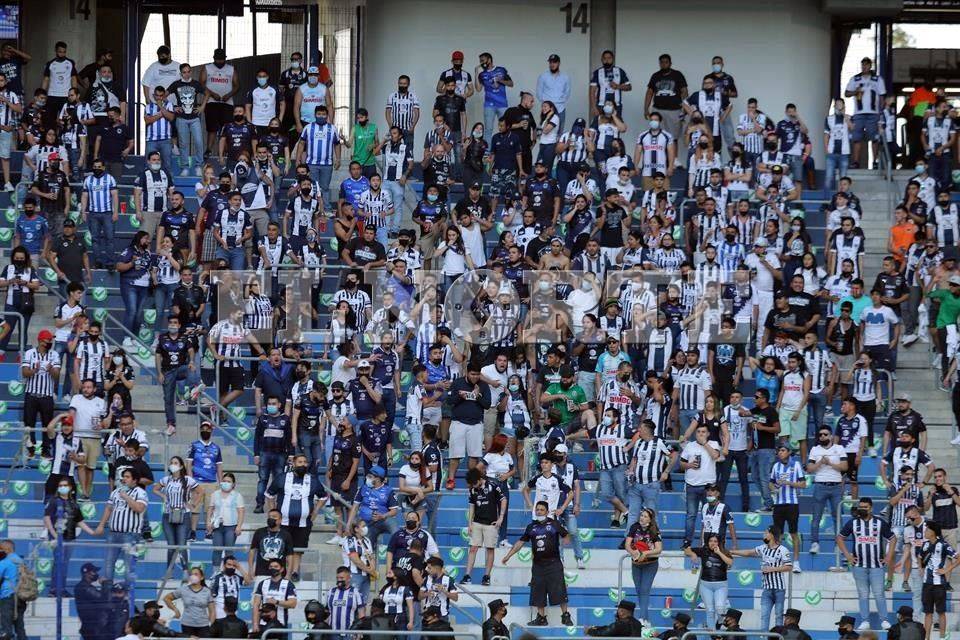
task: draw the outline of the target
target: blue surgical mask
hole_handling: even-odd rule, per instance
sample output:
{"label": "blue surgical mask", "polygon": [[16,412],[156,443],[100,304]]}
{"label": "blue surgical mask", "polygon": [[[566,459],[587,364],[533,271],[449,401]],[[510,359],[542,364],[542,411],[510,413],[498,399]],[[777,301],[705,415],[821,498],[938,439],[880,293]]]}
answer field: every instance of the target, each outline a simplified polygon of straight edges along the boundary
{"label": "blue surgical mask", "polygon": [[519,385],[515,384],[510,384],[508,387],[510,391],[515,393],[519,391]]}
{"label": "blue surgical mask", "polygon": [[715,64],[711,66],[714,73],[720,73],[722,70],[723,66],[719,64]]}
{"label": "blue surgical mask", "polygon": [[279,407],[275,405],[267,405],[266,408],[266,412],[271,415],[275,415],[280,412],[279,411]]}
{"label": "blue surgical mask", "polygon": [[430,193],[431,194],[427,194],[427,200],[430,202],[436,202],[438,199],[438,194]]}
{"label": "blue surgical mask", "polygon": [[649,128],[653,130],[658,130],[660,127],[660,121],[655,121],[651,120],[650,122],[649,120]]}
{"label": "blue surgical mask", "polygon": [[268,82],[268,78],[264,77],[257,77],[257,82],[260,87],[264,87],[266,86]]}
{"label": "blue surgical mask", "polygon": [[608,416],[604,416],[602,422],[603,426],[611,426],[613,422],[613,421],[612,417]]}

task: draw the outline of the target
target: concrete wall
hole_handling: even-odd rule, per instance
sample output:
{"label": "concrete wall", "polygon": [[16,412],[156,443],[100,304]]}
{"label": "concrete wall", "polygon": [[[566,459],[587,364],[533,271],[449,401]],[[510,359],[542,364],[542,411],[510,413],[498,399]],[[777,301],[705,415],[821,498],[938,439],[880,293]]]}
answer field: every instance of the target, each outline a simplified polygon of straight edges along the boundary
{"label": "concrete wall", "polygon": [[[22,49],[33,57],[33,61],[25,67],[24,87],[32,98],[32,90],[40,86],[44,64],[54,57],[54,43],[61,40],[68,44],[68,54],[81,68],[95,59],[96,50],[97,0],[90,0],[89,5],[90,12],[88,20],[78,14],[71,19],[66,1],[56,3],[56,8],[52,8],[46,3],[24,2],[22,8]],[[115,50],[120,52],[118,36],[118,45]]]}

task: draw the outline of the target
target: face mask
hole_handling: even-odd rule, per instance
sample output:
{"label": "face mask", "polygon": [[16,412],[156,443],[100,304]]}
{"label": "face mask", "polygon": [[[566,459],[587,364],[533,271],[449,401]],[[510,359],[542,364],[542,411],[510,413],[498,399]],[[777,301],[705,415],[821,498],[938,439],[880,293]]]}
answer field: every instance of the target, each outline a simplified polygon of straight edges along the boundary
{"label": "face mask", "polygon": [[357,286],[357,281],[353,280],[347,280],[346,284],[346,288],[349,289],[355,289]]}
{"label": "face mask", "polygon": [[236,115],[235,114],[233,118],[235,122],[239,123],[243,122],[244,118],[244,115],[240,114]]}
{"label": "face mask", "polygon": [[708,147],[709,146],[707,142],[705,141],[703,141],[698,143],[698,147],[701,149],[706,150]]}
{"label": "face mask", "polygon": [[770,151],[775,151],[777,148],[777,143],[772,141],[770,142],[765,143],[765,148]]}
{"label": "face mask", "polygon": [[307,198],[311,195],[312,189],[310,188],[305,188],[300,190],[301,195],[305,198]]}
{"label": "face mask", "polygon": [[367,534],[368,530],[366,526],[364,526],[356,529],[356,534],[361,537],[365,537]]}
{"label": "face mask", "polygon": [[179,331],[179,327],[177,326],[168,326],[167,328],[167,332],[172,335],[177,335]]}
{"label": "face mask", "polygon": [[307,467],[305,466],[297,466],[294,470],[295,474],[299,476],[304,476],[307,472]]}
{"label": "face mask", "polygon": [[365,481],[367,487],[374,488],[374,479],[372,478],[367,478]]}
{"label": "face mask", "polygon": [[266,408],[267,413],[271,415],[276,415],[279,411],[279,407],[278,407],[274,405],[268,405]]}
{"label": "face mask", "polygon": [[408,87],[402,86],[398,86],[398,92],[401,94],[406,94],[408,90]]}
{"label": "face mask", "polygon": [[181,471],[182,467],[178,464],[170,464],[168,468],[171,473],[178,473]]}
{"label": "face mask", "polygon": [[720,73],[722,70],[722,65],[718,64],[714,64],[712,67],[713,72],[716,73]]}
{"label": "face mask", "polygon": [[510,391],[515,393],[519,391],[519,385],[515,384],[511,384],[507,386]]}
{"label": "face mask", "polygon": [[58,494],[64,497],[68,496],[70,492],[70,487],[68,486],[59,486],[57,492],[58,490]]}
{"label": "face mask", "polygon": [[264,87],[267,85],[268,79],[269,78],[261,77],[257,77],[257,82],[260,87]]}
{"label": "face mask", "polygon": [[282,572],[282,570],[277,568],[271,568],[270,571],[270,575],[275,578],[277,578],[281,576]]}
{"label": "face mask", "polygon": [[327,117],[325,116],[318,116],[315,118],[318,125],[323,125],[327,123]]}
{"label": "face mask", "polygon": [[539,514],[535,515],[535,520],[539,522],[544,522],[547,518],[546,514],[542,515]]}
{"label": "face mask", "polygon": [[649,120],[649,128],[653,130],[658,130],[660,127],[660,121],[655,121],[651,120],[650,122]]}
{"label": "face mask", "polygon": [[452,96],[455,94],[455,90],[451,89],[445,91],[446,95],[451,96]]}
{"label": "face mask", "polygon": [[338,579],[336,582],[337,587],[340,589],[345,589],[346,587],[346,581],[342,579]]}
{"label": "face mask", "polygon": [[717,497],[715,496],[706,496],[705,499],[708,503],[712,503],[717,501]]}
{"label": "face mask", "polygon": [[734,242],[736,238],[736,234],[725,234],[725,239],[729,242]]}
{"label": "face mask", "polygon": [[417,530],[416,529],[418,525],[418,524],[416,520],[407,520],[405,524],[406,528],[411,531]]}
{"label": "face mask", "polygon": [[544,292],[545,292],[549,291],[551,287],[551,283],[546,281],[541,281],[539,284],[539,289]]}
{"label": "face mask", "polygon": [[190,575],[188,580],[191,585],[196,585],[200,583],[200,578],[198,575],[194,574]]}
{"label": "face mask", "polygon": [[212,436],[212,431],[205,430],[200,432],[200,436],[202,440],[210,440]]}
{"label": "face mask", "polygon": [[234,567],[225,567],[223,571],[225,575],[230,576],[234,575],[236,572],[236,568]]}
{"label": "face mask", "polygon": [[96,177],[100,177],[105,173],[104,169],[95,169],[94,168],[93,173]]}
{"label": "face mask", "polygon": [[691,118],[691,123],[694,124],[698,124],[696,125],[702,124],[704,120],[703,119],[702,117],[697,116]]}
{"label": "face mask", "polygon": [[230,491],[233,487],[233,483],[229,481],[224,481],[220,483],[220,488],[224,491]]}
{"label": "face mask", "polygon": [[791,230],[794,232],[800,232],[802,228],[800,225],[791,225]]}
{"label": "face mask", "polygon": [[924,164],[918,164],[916,165],[915,166],[915,170],[919,173],[924,173],[926,168]]}
{"label": "face mask", "polygon": [[299,69],[301,66],[301,62],[298,60],[292,60],[290,63],[290,68],[293,69]]}
{"label": "face mask", "polygon": [[438,195],[436,194],[431,193],[427,195],[427,200],[430,202],[436,202],[438,199]]}
{"label": "face mask", "polygon": [[770,537],[764,536],[763,541],[765,544],[769,544],[771,541]]}
{"label": "face mask", "polygon": [[318,85],[319,81],[318,77],[314,76],[309,76],[307,82],[309,86],[314,87]]}
{"label": "face mask", "polygon": [[482,138],[483,134],[481,131],[474,131],[473,130],[472,135],[475,139],[479,139]]}
{"label": "face mask", "polygon": [[611,426],[613,423],[613,418],[609,416],[604,416],[602,422],[603,426]]}
{"label": "face mask", "polygon": [[123,358],[120,356],[115,356],[111,359],[115,365],[121,365],[123,362]]}
{"label": "face mask", "polygon": [[276,527],[278,523],[278,522],[276,518],[267,518],[266,523],[267,527],[272,529]]}
{"label": "face mask", "polygon": [[614,111],[614,107],[610,105],[604,105],[603,110],[605,115],[611,115]]}

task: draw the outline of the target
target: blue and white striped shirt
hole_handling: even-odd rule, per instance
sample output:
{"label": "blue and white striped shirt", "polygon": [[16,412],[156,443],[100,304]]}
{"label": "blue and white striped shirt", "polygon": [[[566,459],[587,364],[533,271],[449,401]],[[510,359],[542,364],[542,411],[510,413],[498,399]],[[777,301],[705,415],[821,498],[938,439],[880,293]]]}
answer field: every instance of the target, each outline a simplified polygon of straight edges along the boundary
{"label": "blue and white striped shirt", "polygon": [[305,157],[305,163],[311,165],[332,165],[334,160],[334,149],[340,142],[336,129],[333,125],[327,123],[322,125],[312,122],[303,129],[300,139],[304,143]]}
{"label": "blue and white striped shirt", "polygon": [[353,625],[359,610],[364,608],[366,604],[364,596],[355,586],[351,585],[345,589],[334,587],[329,590],[326,600],[326,605],[330,614],[329,623],[332,629],[340,631],[349,629]]}
{"label": "blue and white striped shirt", "polygon": [[[172,129],[173,123],[163,117],[146,126],[146,142],[169,140],[172,138]],[[145,116],[153,116],[160,113],[160,107],[155,103],[151,103],[146,106]],[[172,105],[168,102],[164,108],[172,111]]]}
{"label": "blue and white striped shirt", "polygon": [[88,213],[112,213],[112,190],[117,189],[117,183],[113,176],[107,173],[105,173],[99,177],[91,174],[86,177],[83,182],[83,192],[88,193]]}
{"label": "blue and white striped shirt", "polygon": [[797,488],[783,484],[789,482],[797,482],[805,478],[805,474],[800,464],[795,458],[791,457],[786,463],[778,460],[774,465],[771,471],[770,482],[775,484],[779,484],[775,498],[775,503],[778,505],[799,504],[799,493]]}

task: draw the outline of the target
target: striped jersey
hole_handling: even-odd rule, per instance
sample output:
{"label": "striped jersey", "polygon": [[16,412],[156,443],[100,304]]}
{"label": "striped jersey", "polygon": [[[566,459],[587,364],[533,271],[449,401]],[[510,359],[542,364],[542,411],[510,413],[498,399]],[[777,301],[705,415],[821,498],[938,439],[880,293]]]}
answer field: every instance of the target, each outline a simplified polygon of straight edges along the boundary
{"label": "striped jersey", "polygon": [[410,610],[407,603],[414,600],[413,592],[409,586],[401,586],[395,587],[388,584],[380,590],[380,599],[383,600],[385,607],[385,614],[393,616],[397,616],[401,615],[408,616]]}
{"label": "striped jersey", "polygon": [[54,380],[49,370],[60,367],[60,355],[51,349],[42,354],[37,348],[32,348],[26,352],[21,362],[21,367],[35,369],[34,375],[26,379],[25,386],[25,392],[26,396],[43,397],[52,397],[54,393]]}
{"label": "striped jersey", "polygon": [[326,597],[326,607],[330,613],[329,622],[332,629],[340,631],[350,629],[357,617],[357,612],[366,606],[365,596],[354,586],[352,585],[344,589],[337,587],[331,588]]}
{"label": "striped jersey", "polygon": [[88,213],[112,213],[112,191],[118,188],[115,178],[107,172],[99,177],[91,174],[86,177],[83,182],[83,192],[87,194],[88,198]]}
{"label": "striped jersey", "polygon": [[937,573],[938,569],[943,569],[949,561],[956,557],[956,551],[942,538],[938,538],[935,542],[925,541],[920,550],[920,561],[923,568],[923,584],[928,585],[942,585],[947,583],[947,576]]}
{"label": "striped jersey", "polygon": [[78,342],[74,353],[77,363],[80,380],[92,379],[100,385],[104,380],[104,360],[108,350],[107,345],[103,339],[99,339],[95,342],[84,336]]}
{"label": "striped jersey", "polygon": [[313,122],[303,128],[300,139],[304,144],[304,162],[309,165],[332,165],[334,160],[334,149],[340,142],[336,128],[330,123],[320,124]]}
{"label": "striped jersey", "polygon": [[383,156],[384,180],[397,181],[404,176],[409,164],[413,159],[412,146],[408,145],[402,139],[395,143],[391,140],[386,141],[382,148]]}
{"label": "striped jersey", "polygon": [[[576,164],[585,162],[589,152],[586,144],[586,140],[583,134],[576,134],[568,131],[560,136],[559,142],[567,145],[567,148],[559,154],[558,161]],[[567,184],[560,187],[566,189]]]}
{"label": "striped jersey", "polygon": [[[737,138],[743,145],[745,153],[755,155],[760,154],[763,150],[764,141],[763,137],[768,125],[768,120],[766,115],[758,111],[752,119],[749,113],[744,113],[739,116],[737,126]],[[756,131],[756,125],[759,125],[761,131]]]}
{"label": "striped jersey", "polygon": [[20,97],[14,92],[8,89],[0,91],[0,95],[7,100],[0,105],[0,126],[15,126],[17,121],[18,114],[11,107],[11,105],[16,105],[21,103]]}
{"label": "striped jersey", "polygon": [[791,457],[785,462],[779,460],[773,465],[769,479],[770,483],[777,485],[775,499],[775,504],[779,505],[794,504],[799,504],[799,490],[795,487],[786,485],[787,482],[797,482],[805,478],[805,473],[801,465],[795,458]]}
{"label": "striped jersey", "polygon": [[122,496],[124,494],[129,495],[134,501],[147,505],[148,497],[145,490],[139,486],[131,488],[122,485],[110,494],[109,503],[112,508],[109,526],[112,532],[140,534],[143,528],[143,521],[146,511],[138,513],[132,510]]}
{"label": "striped jersey", "polygon": [[68,457],[70,453],[76,453],[78,456],[84,453],[83,445],[80,437],[75,434],[68,436],[58,433],[53,440],[52,445],[51,474],[73,476],[77,463],[72,460]]}
{"label": "striped jersey", "polygon": [[[779,567],[792,564],[791,552],[783,545],[772,548],[765,544],[757,546],[754,550],[761,561],[761,568],[766,567]],[[762,573],[762,586],[764,589],[785,590],[786,586],[785,572]]]}
{"label": "striped jersey", "polygon": [[[923,504],[923,494],[919,485],[912,481],[900,498],[897,504],[892,506],[890,522],[892,528],[905,528],[909,523],[906,518],[905,513],[907,509],[913,506],[917,506],[920,510],[921,514],[925,511]],[[903,487],[904,483],[898,478],[890,489],[891,497],[900,491]]]}
{"label": "striped jersey", "polygon": [[606,426],[601,424],[589,431],[590,437],[596,440],[599,451],[600,464],[599,469],[604,470],[612,469],[627,464],[630,453],[624,450],[629,443],[634,432],[628,426],[621,415],[621,422],[615,425]]}
{"label": "striped jersey", "polygon": [[634,404],[632,399],[622,391],[627,390],[640,397],[641,391],[637,383],[632,380],[622,382],[615,377],[602,384],[603,385],[599,392],[598,400],[603,404],[604,411],[610,408],[617,409],[620,413],[620,422],[630,430],[635,428],[639,420],[642,406],[638,404]]}
{"label": "striped jersey", "polygon": [[338,304],[342,301],[346,301],[356,316],[358,326],[356,328],[361,331],[366,325],[366,315],[365,310],[371,308],[371,300],[369,295],[359,287],[352,291],[345,289],[340,289],[335,292],[332,303],[334,306]]}
{"label": "striped jersey", "polygon": [[859,91],[860,95],[854,96],[855,114],[861,114],[867,113],[878,114],[883,108],[883,97],[886,93],[885,80],[878,75],[858,73],[851,78],[846,87],[847,92],[855,93]]}
{"label": "striped jersey", "polygon": [[449,597],[438,589],[441,587],[448,592],[456,593],[458,590],[455,582],[449,575],[443,574],[438,579],[431,575],[427,576],[421,589],[426,595],[422,606],[425,608],[434,606],[440,608],[440,615],[444,617],[449,615]]}
{"label": "striped jersey", "polygon": [[632,452],[635,468],[633,476],[634,481],[639,484],[651,484],[660,481],[660,477],[669,462],[671,451],[662,438],[655,436],[651,440],[638,439]]}
{"label": "striped jersey", "polygon": [[[146,125],[146,142],[170,140],[172,138],[173,122],[162,116],[158,120]],[[145,112],[145,116],[154,116],[161,113],[160,106],[153,101],[146,106]],[[165,110],[172,111],[173,106],[168,100],[164,107]]]}
{"label": "striped jersey", "polygon": [[389,192],[383,189],[375,192],[371,189],[369,189],[360,194],[357,203],[358,207],[362,214],[366,219],[366,223],[379,228],[386,224],[386,214],[394,208],[393,202]]}
{"label": "striped jersey", "polygon": [[652,177],[655,172],[667,173],[667,160],[668,150],[673,142],[672,134],[662,130],[655,131],[648,130],[638,135],[635,146],[640,154],[638,170],[643,177]]}
{"label": "striped jersey", "polygon": [[242,361],[237,360],[242,354],[242,345],[250,334],[249,329],[233,323],[229,319],[218,322],[211,327],[209,334],[217,349],[217,353],[227,358],[221,365],[227,368],[244,366]]}
{"label": "striped jersey", "polygon": [[853,554],[857,561],[857,566],[867,568],[876,568],[885,566],[884,551],[884,543],[890,541],[893,535],[887,522],[876,516],[871,516],[869,520],[858,518],[848,520],[841,529],[839,535],[844,538],[852,538],[853,546]]}
{"label": "striped jersey", "polygon": [[164,505],[164,511],[168,513],[172,509],[184,509],[189,501],[190,494],[200,485],[192,476],[183,476],[183,480],[166,475],[159,480],[158,485],[162,491],[165,498]]}
{"label": "striped jersey", "polygon": [[300,478],[293,471],[285,473],[280,482],[275,483],[266,494],[268,498],[276,499],[277,508],[281,511],[281,524],[285,526],[308,528],[312,526],[311,515],[316,501],[325,497],[325,492],[320,484],[312,474],[308,473]]}
{"label": "striped jersey", "polygon": [[255,330],[268,330],[272,328],[273,320],[273,307],[270,298],[266,296],[258,294],[253,294],[245,300],[243,324],[246,329]]}
{"label": "striped jersey", "polygon": [[695,410],[702,411],[704,407],[706,392],[712,390],[712,382],[709,374],[705,367],[701,365],[692,367],[688,366],[681,370],[676,380],[677,385],[679,405],[679,410]]}
{"label": "striped jersey", "polygon": [[938,205],[933,208],[930,218],[934,225],[935,229],[935,236],[940,247],[951,246],[956,246],[960,240],[960,206],[956,203],[951,202],[945,207]]}
{"label": "striped jersey", "polygon": [[704,538],[709,534],[717,534],[722,542],[726,540],[726,532],[730,523],[734,521],[730,508],[722,502],[717,501],[712,503],[705,502],[700,509],[700,517],[702,525],[702,535]]}
{"label": "striped jersey", "polygon": [[349,556],[355,552],[362,561],[374,560],[374,555],[370,539],[366,537],[352,536],[347,536],[341,543],[341,555],[343,565],[348,567],[352,575],[360,575],[364,572],[350,560]]}
{"label": "striped jersey", "polygon": [[420,110],[420,102],[416,94],[411,91],[404,93],[398,91],[391,94],[388,98],[385,110],[389,111],[394,125],[404,132],[412,130],[414,110]]}
{"label": "striped jersey", "polygon": [[[297,592],[293,582],[282,577],[280,580],[275,582],[270,579],[265,579],[258,583],[253,594],[261,596],[261,602],[266,602],[269,597],[276,601],[280,601],[297,597]],[[289,609],[282,607],[277,607],[277,620],[285,627],[288,623],[288,619]],[[332,614],[331,616],[331,622],[333,622]]]}

